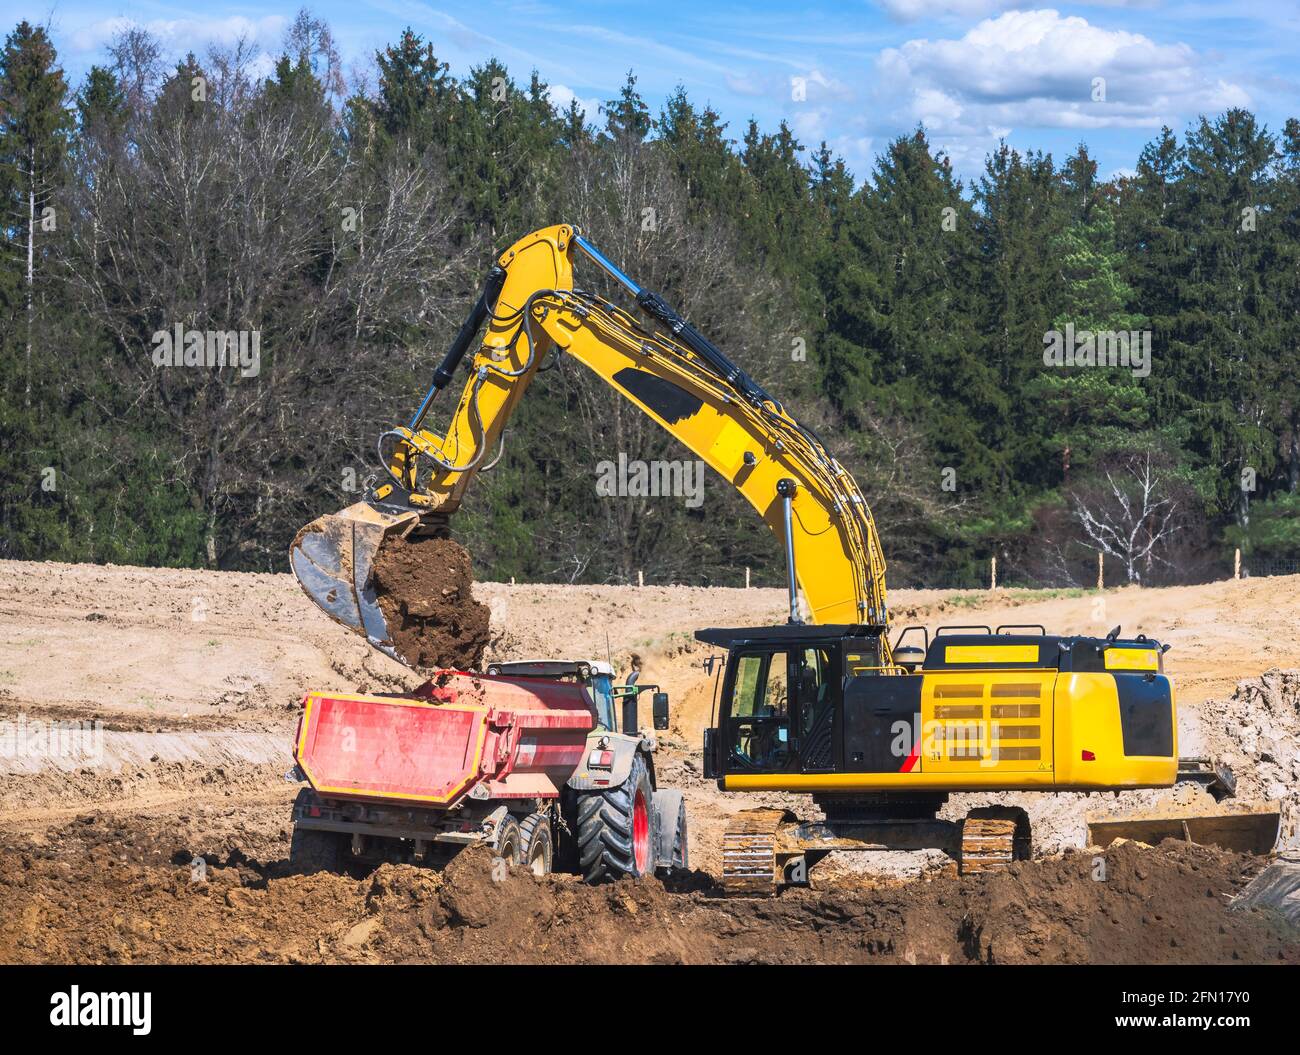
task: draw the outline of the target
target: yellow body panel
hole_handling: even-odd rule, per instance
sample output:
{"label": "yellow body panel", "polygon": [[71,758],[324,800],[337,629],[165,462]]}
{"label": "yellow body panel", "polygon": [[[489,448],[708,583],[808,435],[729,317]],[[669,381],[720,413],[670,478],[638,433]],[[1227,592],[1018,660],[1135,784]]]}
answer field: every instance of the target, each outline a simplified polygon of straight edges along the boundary
{"label": "yellow body panel", "polygon": [[[1056,691],[1058,701],[1069,700],[1073,706],[1057,707],[1058,743],[1068,745],[1068,750],[1057,751],[1057,785],[1062,788],[1129,787],[1171,786],[1176,780],[1178,752],[1176,719],[1173,728],[1173,748],[1170,757],[1125,756],[1119,714],[1119,702],[1114,676],[1103,673],[1060,673]],[[1096,760],[1083,762],[1081,753],[1086,750],[1092,752]],[[1172,712],[1176,717],[1176,702],[1174,698]],[[1175,690],[1170,682],[1171,698]]]}
{"label": "yellow body panel", "polygon": [[947,645],[945,649],[945,663],[956,664],[1035,663],[1039,660],[1039,645]]}
{"label": "yellow body panel", "polygon": [[1110,648],[1105,651],[1105,665],[1108,670],[1131,671],[1159,671],[1159,653],[1154,649]]}

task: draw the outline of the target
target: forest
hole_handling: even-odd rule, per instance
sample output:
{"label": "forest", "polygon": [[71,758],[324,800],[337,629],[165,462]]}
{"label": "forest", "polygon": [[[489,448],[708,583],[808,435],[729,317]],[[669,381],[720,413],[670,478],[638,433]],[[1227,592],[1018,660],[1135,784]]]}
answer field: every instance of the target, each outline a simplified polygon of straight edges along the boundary
{"label": "forest", "polygon": [[[541,78],[490,61],[454,78],[433,41],[408,30],[374,56],[369,77],[347,79],[329,26],[305,10],[291,23],[270,77],[245,44],[171,62],[145,30],[125,29],[79,83],[69,81],[46,29],[23,22],[6,35],[0,72],[0,558],[286,571],[288,543],[304,522],[364,497],[380,432],[409,418],[498,253],[533,228],[570,221],[643,286],[655,290],[819,434],[856,476],[879,524],[893,586],[986,586],[992,557],[1006,585],[1094,586],[1100,553],[1108,584],[1192,582],[1231,575],[1237,550],[1248,575],[1300,568],[1300,119],[1271,130],[1247,110],[1227,110],[1154,135],[1122,175],[1104,180],[1083,142],[1066,158],[1000,145],[967,182],[919,126],[885,145],[870,172],[853,172],[824,144],[799,143],[787,125],[732,127],[684,84],[666,99],[644,99],[634,71],[597,113],[555,106]],[[780,548],[724,480],[710,474],[698,495],[610,494],[601,466],[694,458],[579,366],[559,358],[535,382],[510,425],[499,464],[478,479],[453,527],[485,580],[736,585],[781,583]],[[193,332],[235,335],[247,356],[232,365],[160,366],[159,345]]]}

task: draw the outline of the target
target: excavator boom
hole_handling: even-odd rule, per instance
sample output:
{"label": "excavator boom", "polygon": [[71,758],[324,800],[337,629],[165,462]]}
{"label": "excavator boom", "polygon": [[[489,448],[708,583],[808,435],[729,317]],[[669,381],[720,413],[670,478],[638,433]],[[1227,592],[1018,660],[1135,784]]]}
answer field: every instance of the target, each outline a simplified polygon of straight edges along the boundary
{"label": "excavator boom", "polygon": [[[472,311],[436,372],[428,393],[408,423],[381,436],[379,453],[390,478],[370,499],[313,522],[301,531],[290,552],[293,571],[309,595],[328,613],[390,654],[395,654],[369,579],[378,548],[392,535],[443,533],[475,474],[496,461],[511,414],[547,355],[563,354],[577,360],[657,422],[739,491],[786,546],[792,622],[887,625],[885,565],[873,517],[854,479],[810,430],[657,295],[638,286],[569,225],[557,225],[526,236],[499,256]],[[574,287],[574,254],[580,254],[623,288],[643,312],[643,321],[613,303]],[[487,325],[446,430],[439,435],[424,426],[438,393],[450,385],[483,326]]]}

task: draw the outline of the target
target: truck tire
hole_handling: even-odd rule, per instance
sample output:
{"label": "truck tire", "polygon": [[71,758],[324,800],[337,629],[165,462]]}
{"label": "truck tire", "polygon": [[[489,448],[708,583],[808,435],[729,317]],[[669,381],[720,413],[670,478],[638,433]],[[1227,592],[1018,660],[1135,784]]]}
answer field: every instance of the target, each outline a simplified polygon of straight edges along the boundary
{"label": "truck tire", "polygon": [[296,874],[311,874],[323,871],[342,873],[351,859],[351,838],[345,833],[324,831],[302,828],[297,822],[299,812],[315,801],[315,794],[310,788],[301,789],[295,801],[294,818],[289,854],[290,866]]}
{"label": "truck tire", "polygon": [[626,780],[618,788],[584,791],[578,798],[578,831],[579,869],[585,881],[592,884],[625,876],[640,877],[654,870],[654,849],[657,839],[652,801],[653,790],[644,756],[638,751]]}
{"label": "truck tire", "polygon": [[303,829],[295,825],[290,843],[290,864],[296,873],[305,875],[325,871],[336,873],[344,873],[350,856],[350,838],[344,833]]}
{"label": "truck tire", "polygon": [[549,816],[544,813],[532,813],[520,824],[520,862],[536,876],[548,875],[552,870],[553,864],[553,849],[551,828]]}
{"label": "truck tire", "polygon": [[336,873],[343,873],[350,858],[350,838],[344,833],[304,829],[295,824],[290,845],[290,865],[295,873],[306,875],[324,871]]}
{"label": "truck tire", "polygon": [[512,866],[520,864],[521,832],[519,822],[512,816],[507,814],[500,824],[494,842],[494,849],[496,854]]}

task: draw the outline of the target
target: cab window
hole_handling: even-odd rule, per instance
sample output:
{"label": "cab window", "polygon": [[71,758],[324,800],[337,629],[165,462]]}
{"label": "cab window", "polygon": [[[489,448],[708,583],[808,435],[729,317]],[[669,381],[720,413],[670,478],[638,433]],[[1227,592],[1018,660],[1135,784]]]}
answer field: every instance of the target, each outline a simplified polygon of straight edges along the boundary
{"label": "cab window", "polygon": [[801,735],[807,735],[829,718],[830,696],[831,687],[828,683],[828,672],[830,665],[830,655],[825,649],[811,648],[802,651],[797,659],[799,724]]}
{"label": "cab window", "polygon": [[746,654],[738,658],[732,690],[728,738],[732,768],[743,770],[781,770],[791,761],[790,726],[790,703],[788,691],[788,657],[785,652]]}
{"label": "cab window", "polygon": [[600,728],[611,732],[616,731],[615,715],[615,707],[613,695],[612,676],[608,674],[599,673],[593,675],[591,679],[591,688],[596,707],[597,724]]}

